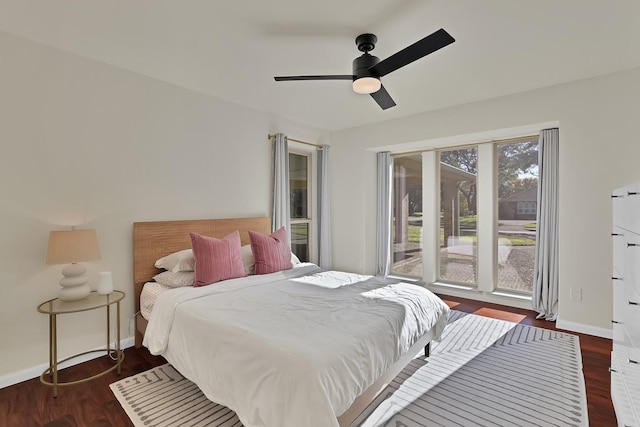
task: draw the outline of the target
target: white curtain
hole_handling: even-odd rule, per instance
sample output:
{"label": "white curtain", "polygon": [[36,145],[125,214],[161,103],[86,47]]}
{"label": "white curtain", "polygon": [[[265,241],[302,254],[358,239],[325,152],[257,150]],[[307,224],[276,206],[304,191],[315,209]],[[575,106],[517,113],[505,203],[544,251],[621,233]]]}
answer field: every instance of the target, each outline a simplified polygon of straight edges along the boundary
{"label": "white curtain", "polygon": [[317,204],[318,232],[318,265],[323,268],[330,269],[332,265],[331,254],[331,240],[330,209],[329,186],[329,146],[325,145],[317,149],[317,176],[318,182],[317,186],[318,190]]}
{"label": "white curtain", "polygon": [[377,207],[376,211],[377,217],[377,228],[376,251],[377,260],[376,275],[378,276],[385,277],[389,274],[391,258],[391,229],[392,211],[391,207],[392,159],[390,152],[379,152],[377,155]]}
{"label": "white curtain", "polygon": [[273,138],[273,155],[274,163],[272,227],[274,231],[284,226],[286,228],[288,241],[291,245],[290,216],[290,198],[289,175],[289,163],[288,144],[287,137],[281,133],[277,133]]}
{"label": "white curtain", "polygon": [[534,310],[539,313],[537,317],[551,321],[556,321],[558,313],[558,166],[559,144],[559,132],[557,128],[542,130],[539,139],[539,179],[537,213],[536,246],[532,303]]}

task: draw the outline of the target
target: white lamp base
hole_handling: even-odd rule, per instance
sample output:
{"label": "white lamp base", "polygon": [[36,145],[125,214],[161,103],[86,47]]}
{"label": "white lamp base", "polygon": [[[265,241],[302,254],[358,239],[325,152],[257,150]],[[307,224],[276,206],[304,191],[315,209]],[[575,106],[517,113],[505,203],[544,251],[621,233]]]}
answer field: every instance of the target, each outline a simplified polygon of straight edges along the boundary
{"label": "white lamp base", "polygon": [[64,277],[60,281],[60,286],[63,288],[59,290],[58,298],[63,301],[73,301],[82,299],[86,297],[90,294],[91,290],[87,283],[86,267],[81,264],[74,263],[66,266],[63,268],[62,273]]}

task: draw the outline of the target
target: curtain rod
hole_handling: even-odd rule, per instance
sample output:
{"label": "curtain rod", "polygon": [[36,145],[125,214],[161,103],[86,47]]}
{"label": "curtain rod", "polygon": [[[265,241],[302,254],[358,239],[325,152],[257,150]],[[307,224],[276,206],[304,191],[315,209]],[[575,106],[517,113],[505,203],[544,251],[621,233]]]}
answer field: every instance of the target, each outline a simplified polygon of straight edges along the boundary
{"label": "curtain rod", "polygon": [[391,157],[400,157],[407,156],[429,152],[436,151],[449,151],[458,149],[462,149],[474,147],[478,145],[485,144],[497,144],[520,141],[524,141],[529,140],[535,138],[539,138],[539,133],[534,135],[530,135],[505,139],[493,140],[475,143],[445,147],[439,147],[435,148],[418,150],[405,152],[391,153]]}
{"label": "curtain rod", "polygon": [[[287,136],[287,140],[303,144],[313,146],[317,148],[322,148],[322,145],[317,144],[300,140],[295,139],[288,137]],[[275,134],[268,134],[268,139],[271,140],[274,136],[275,138]]]}

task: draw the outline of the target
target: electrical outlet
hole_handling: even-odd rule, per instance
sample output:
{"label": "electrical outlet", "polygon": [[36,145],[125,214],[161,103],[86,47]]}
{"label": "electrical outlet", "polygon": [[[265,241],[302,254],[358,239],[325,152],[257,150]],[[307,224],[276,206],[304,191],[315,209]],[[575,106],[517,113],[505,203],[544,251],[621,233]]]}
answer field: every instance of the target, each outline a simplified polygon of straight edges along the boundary
{"label": "electrical outlet", "polygon": [[571,287],[570,290],[570,300],[575,301],[581,301],[582,299],[582,289],[580,288],[575,288]]}

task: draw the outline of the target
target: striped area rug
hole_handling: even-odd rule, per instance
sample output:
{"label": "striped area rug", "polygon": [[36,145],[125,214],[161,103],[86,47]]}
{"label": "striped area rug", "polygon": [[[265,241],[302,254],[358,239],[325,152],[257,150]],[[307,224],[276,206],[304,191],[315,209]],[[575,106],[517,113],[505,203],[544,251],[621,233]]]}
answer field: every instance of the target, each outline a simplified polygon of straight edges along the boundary
{"label": "striped area rug", "polygon": [[166,364],[124,379],[110,385],[112,391],[133,423],[137,427],[204,426],[227,427],[238,427],[242,425],[234,412],[226,407],[209,401],[195,384],[185,378],[169,364]]}
{"label": "striped area rug", "polygon": [[[431,356],[426,361],[422,355],[417,356],[376,399],[352,425],[352,427],[487,426],[588,426],[586,399],[579,342],[577,336],[464,313],[453,310],[441,342],[432,344]],[[242,427],[241,423],[233,411],[221,405],[208,401],[196,386],[167,364],[111,384],[111,388],[135,426],[191,426]]]}
{"label": "striped area rug", "polygon": [[386,426],[401,427],[428,426],[588,426],[588,415],[579,341],[578,336],[459,312],[453,310],[448,325],[444,332],[442,341],[432,343],[431,358],[417,357],[407,366],[354,423],[360,427]]}

